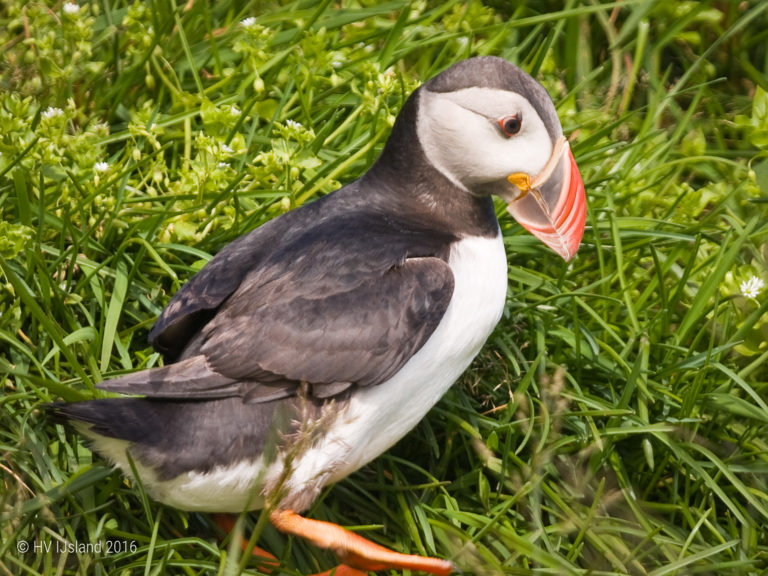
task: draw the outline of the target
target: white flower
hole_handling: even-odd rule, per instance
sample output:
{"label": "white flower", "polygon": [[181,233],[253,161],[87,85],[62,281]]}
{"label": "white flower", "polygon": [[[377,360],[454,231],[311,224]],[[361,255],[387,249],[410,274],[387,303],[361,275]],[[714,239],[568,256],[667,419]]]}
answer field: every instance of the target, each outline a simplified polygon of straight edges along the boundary
{"label": "white flower", "polygon": [[743,295],[748,298],[756,298],[765,285],[764,281],[760,278],[756,276],[751,276],[748,280],[744,281],[740,284],[740,290]]}
{"label": "white flower", "polygon": [[234,153],[234,151],[231,147],[226,144],[221,143],[223,144],[220,144],[220,148],[223,153],[230,155]]}
{"label": "white flower", "polygon": [[73,2],[68,2],[63,5],[63,10],[65,14],[69,14],[73,15],[78,13],[80,10],[80,6],[77,4]]}
{"label": "white flower", "polygon": [[230,164],[225,162],[219,162],[217,165],[217,167],[221,169],[225,169],[230,168]]}
{"label": "white flower", "polygon": [[285,122],[286,126],[293,129],[299,130],[303,128],[302,124],[298,122],[291,119],[287,119]]}
{"label": "white flower", "polygon": [[107,162],[101,161],[95,164],[93,168],[94,172],[107,172],[109,169],[109,165]]}
{"label": "white flower", "polygon": [[53,107],[48,107],[42,114],[43,118],[49,119],[63,115],[63,111],[61,108]]}
{"label": "white flower", "polygon": [[230,115],[235,116],[237,116],[241,114],[241,111],[237,108],[235,106],[231,106],[230,109]]}
{"label": "white flower", "polygon": [[255,17],[249,17],[247,18],[246,18],[241,21],[241,25],[245,28],[250,28],[256,25],[256,21]]}

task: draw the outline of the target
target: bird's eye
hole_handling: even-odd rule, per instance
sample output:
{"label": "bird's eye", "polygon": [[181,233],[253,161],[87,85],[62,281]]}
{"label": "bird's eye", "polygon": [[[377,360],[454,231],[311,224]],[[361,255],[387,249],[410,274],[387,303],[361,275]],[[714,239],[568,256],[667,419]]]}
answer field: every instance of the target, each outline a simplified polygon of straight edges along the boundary
{"label": "bird's eye", "polygon": [[519,133],[522,127],[522,119],[520,114],[513,114],[515,115],[506,116],[498,120],[499,125],[503,134],[508,137],[511,137]]}

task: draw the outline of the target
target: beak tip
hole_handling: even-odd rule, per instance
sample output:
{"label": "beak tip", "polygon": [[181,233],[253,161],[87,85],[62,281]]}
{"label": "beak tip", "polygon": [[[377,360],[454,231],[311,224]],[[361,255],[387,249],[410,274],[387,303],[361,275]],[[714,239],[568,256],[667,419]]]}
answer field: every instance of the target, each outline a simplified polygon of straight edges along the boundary
{"label": "beak tip", "polygon": [[560,254],[567,263],[575,257],[581,243],[586,223],[586,197],[584,185],[579,172],[574,161],[572,165],[572,173],[571,190],[570,194],[574,196],[573,205],[570,216],[563,227],[557,230],[557,234],[562,238],[564,249]]}
{"label": "beak tip", "polygon": [[575,258],[581,243],[583,228],[583,223],[580,229],[577,227],[571,231],[562,233],[558,231],[554,231],[546,235],[536,234],[539,239],[562,258],[564,261],[569,262]]}

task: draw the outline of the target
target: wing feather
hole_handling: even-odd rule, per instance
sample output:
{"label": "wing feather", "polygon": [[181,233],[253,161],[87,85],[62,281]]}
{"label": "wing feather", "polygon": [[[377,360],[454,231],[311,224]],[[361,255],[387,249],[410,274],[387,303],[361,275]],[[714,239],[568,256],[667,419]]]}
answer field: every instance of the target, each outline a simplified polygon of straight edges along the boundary
{"label": "wing feather", "polygon": [[[151,333],[154,340],[180,360],[167,366],[129,375],[101,384],[105,390],[157,398],[208,399],[238,396],[248,403],[261,402],[294,395],[303,384],[318,400],[340,394],[352,386],[373,386],[388,380],[424,345],[443,317],[453,293],[453,275],[446,261],[451,238],[408,228],[388,220],[356,213],[312,223],[301,233],[293,232],[267,250],[255,234],[222,252],[174,298]],[[225,272],[220,286],[215,272],[225,270],[227,262],[247,269]],[[278,230],[269,231],[261,239],[276,239]],[[259,252],[259,256],[246,256],[247,248]]]}

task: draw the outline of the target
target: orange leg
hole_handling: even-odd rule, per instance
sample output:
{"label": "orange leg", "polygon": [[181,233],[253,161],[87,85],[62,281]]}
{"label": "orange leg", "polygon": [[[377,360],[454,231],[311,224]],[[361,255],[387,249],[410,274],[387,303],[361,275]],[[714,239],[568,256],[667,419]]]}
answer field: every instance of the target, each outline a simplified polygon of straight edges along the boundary
{"label": "orange leg", "polygon": [[[259,547],[254,547],[251,552],[260,562],[260,568],[264,573],[269,574],[280,567],[279,561],[274,555]],[[340,565],[332,569],[309,576],[367,576],[367,573],[345,565]],[[236,516],[229,514],[212,514],[212,519],[225,533],[231,533],[235,526],[236,522]],[[247,542],[242,540],[241,545],[242,550],[247,553]]]}
{"label": "orange leg", "polygon": [[[424,572],[438,576],[448,576],[457,570],[453,563],[441,559],[402,554],[383,547],[332,523],[304,518],[292,511],[278,509],[270,513],[270,522],[280,531],[300,537],[321,548],[333,550],[345,565],[338,568],[349,567],[359,574],[358,570],[367,571],[374,571],[392,569],[399,570],[406,569]],[[353,576],[348,572],[340,573],[337,568],[336,575]]]}

